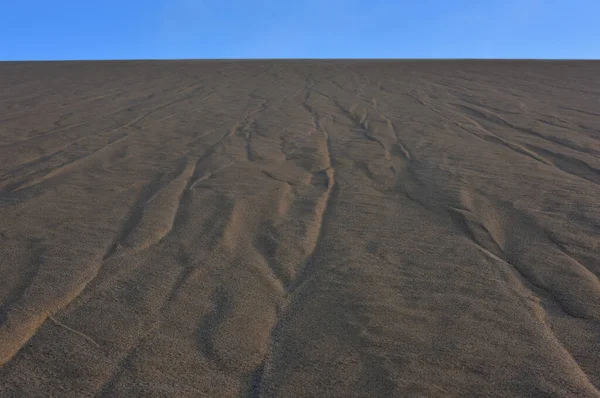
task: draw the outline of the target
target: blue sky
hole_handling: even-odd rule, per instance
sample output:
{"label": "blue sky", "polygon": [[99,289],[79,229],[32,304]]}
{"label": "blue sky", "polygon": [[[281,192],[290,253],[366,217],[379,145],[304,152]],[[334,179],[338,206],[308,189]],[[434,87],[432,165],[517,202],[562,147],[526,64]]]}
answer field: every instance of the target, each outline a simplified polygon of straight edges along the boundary
{"label": "blue sky", "polygon": [[126,0],[0,0],[0,60],[207,58],[591,58],[600,59],[600,0],[419,0],[415,1],[387,0]]}

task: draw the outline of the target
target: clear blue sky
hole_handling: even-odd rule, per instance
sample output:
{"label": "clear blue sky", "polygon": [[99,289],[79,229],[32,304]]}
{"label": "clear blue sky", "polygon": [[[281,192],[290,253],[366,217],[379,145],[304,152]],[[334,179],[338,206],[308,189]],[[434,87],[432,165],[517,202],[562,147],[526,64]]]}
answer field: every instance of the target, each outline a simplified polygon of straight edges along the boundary
{"label": "clear blue sky", "polygon": [[591,58],[600,59],[600,0],[304,0],[0,0],[0,60],[199,58]]}

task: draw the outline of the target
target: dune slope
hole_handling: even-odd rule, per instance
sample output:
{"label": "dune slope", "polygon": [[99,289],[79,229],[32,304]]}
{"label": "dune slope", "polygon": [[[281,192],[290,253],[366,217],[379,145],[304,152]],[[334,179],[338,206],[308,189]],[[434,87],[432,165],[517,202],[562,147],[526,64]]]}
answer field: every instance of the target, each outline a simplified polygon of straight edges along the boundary
{"label": "dune slope", "polygon": [[1,63],[0,76],[0,396],[352,397],[357,396],[600,396],[600,62],[467,61],[132,61],[118,62]]}

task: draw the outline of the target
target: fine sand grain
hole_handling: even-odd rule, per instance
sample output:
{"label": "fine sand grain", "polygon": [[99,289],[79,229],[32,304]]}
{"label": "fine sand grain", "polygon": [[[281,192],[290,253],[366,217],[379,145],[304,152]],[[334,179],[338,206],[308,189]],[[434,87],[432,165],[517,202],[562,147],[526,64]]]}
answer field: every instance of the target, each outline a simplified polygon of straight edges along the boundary
{"label": "fine sand grain", "polygon": [[436,61],[135,61],[123,62],[0,63],[0,396],[240,397],[505,396],[600,397],[600,62]]}

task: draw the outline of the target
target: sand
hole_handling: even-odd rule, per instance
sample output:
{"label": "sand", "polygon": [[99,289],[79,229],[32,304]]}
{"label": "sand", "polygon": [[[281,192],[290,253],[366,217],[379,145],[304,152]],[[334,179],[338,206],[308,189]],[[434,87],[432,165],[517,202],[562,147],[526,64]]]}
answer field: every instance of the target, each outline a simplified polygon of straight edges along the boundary
{"label": "sand", "polygon": [[0,396],[354,397],[377,396],[600,396],[600,62],[468,61],[133,61],[119,62],[1,63],[0,73]]}

